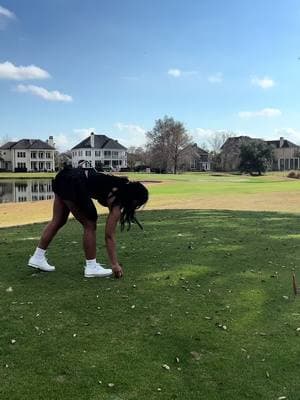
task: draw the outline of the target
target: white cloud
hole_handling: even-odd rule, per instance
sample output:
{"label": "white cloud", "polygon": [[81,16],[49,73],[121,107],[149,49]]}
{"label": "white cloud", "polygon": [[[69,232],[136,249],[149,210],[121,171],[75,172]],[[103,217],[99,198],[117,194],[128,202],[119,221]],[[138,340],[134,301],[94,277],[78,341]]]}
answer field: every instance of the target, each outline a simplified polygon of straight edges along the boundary
{"label": "white cloud", "polygon": [[208,77],[208,81],[211,83],[215,84],[216,83],[221,83],[223,80],[223,74],[220,72],[217,73]]}
{"label": "white cloud", "polygon": [[268,118],[281,116],[283,114],[282,113],[279,109],[271,108],[264,108],[264,109],[256,111],[242,111],[238,113],[238,116],[241,118],[245,118],[262,117],[266,117]]}
{"label": "white cloud", "polygon": [[118,129],[120,131],[121,135],[122,136],[115,138],[122,144],[123,144],[128,147],[131,146],[141,146],[145,145],[146,141],[146,129],[138,125],[134,124],[126,124],[119,122],[114,124],[114,127]]}
{"label": "white cloud", "polygon": [[17,86],[16,91],[20,92],[21,93],[30,93],[34,95],[42,98],[45,100],[49,101],[53,101],[72,102],[73,101],[72,97],[69,95],[61,93],[60,92],[56,90],[51,92],[44,88],[38,86],[30,85],[25,85],[21,84]]}
{"label": "white cloud", "polygon": [[282,137],[298,144],[300,143],[300,130],[299,130],[292,128],[280,128],[275,130],[275,138]]}
{"label": "white cloud", "polygon": [[90,136],[91,132],[97,133],[95,131],[95,130],[94,126],[93,128],[77,128],[73,130],[76,135],[76,137],[82,140]]}
{"label": "white cloud", "polygon": [[15,14],[11,11],[4,7],[0,6],[0,30],[1,30],[5,29],[9,20],[15,20],[16,18]]}
{"label": "white cloud", "polygon": [[182,75],[182,71],[179,69],[169,69],[168,71],[168,75],[169,75],[176,78],[180,77]]}
{"label": "white cloud", "polygon": [[275,84],[274,80],[266,76],[262,78],[254,77],[251,80],[252,85],[261,87],[263,89],[268,89],[274,86]]}
{"label": "white cloud", "polygon": [[168,71],[168,75],[173,76],[171,77],[177,78],[185,76],[185,77],[190,76],[194,76],[198,74],[198,71],[194,70],[186,70],[186,71],[178,69],[169,69]]}
{"label": "white cloud", "polygon": [[34,65],[26,66],[16,66],[12,63],[8,61],[0,64],[0,79],[21,80],[44,79],[51,77],[48,72]]}

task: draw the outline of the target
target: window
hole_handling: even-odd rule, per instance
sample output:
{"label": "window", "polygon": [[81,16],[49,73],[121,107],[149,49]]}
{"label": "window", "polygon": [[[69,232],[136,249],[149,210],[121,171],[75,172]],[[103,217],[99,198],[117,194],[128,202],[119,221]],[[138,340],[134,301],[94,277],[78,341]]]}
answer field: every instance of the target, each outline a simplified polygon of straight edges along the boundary
{"label": "window", "polygon": [[34,158],[35,159],[37,154],[35,153],[37,152],[31,152],[31,158]]}
{"label": "window", "polygon": [[104,157],[110,157],[111,155],[111,151],[104,151]]}
{"label": "window", "polygon": [[287,170],[289,169],[289,159],[285,159],[284,169]]}
{"label": "window", "polygon": [[17,164],[17,168],[26,168],[26,163],[22,162],[18,162]]}
{"label": "window", "polygon": [[101,151],[97,150],[95,152],[95,157],[100,157],[101,155]]}
{"label": "window", "polygon": [[51,158],[51,153],[49,152],[46,153],[46,158],[49,158],[47,159]]}
{"label": "window", "polygon": [[40,159],[43,159],[44,157],[44,152],[39,152],[38,155]]}
{"label": "window", "polygon": [[294,169],[294,159],[290,159],[290,169]]}
{"label": "window", "polygon": [[293,164],[295,164],[294,168],[297,169],[299,168],[299,159],[297,158],[295,158],[295,163]]}
{"label": "window", "polygon": [[25,158],[26,157],[26,153],[24,152],[17,152],[17,157],[21,158]]}
{"label": "window", "polygon": [[86,157],[87,156],[91,156],[91,152],[92,151],[88,150],[86,151],[85,152]]}

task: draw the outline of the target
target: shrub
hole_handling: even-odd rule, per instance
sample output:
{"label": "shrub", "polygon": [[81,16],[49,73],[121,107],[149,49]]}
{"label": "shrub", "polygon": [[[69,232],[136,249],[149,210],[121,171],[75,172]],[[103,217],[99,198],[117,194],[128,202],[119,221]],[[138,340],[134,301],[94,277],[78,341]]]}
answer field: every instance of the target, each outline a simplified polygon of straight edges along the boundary
{"label": "shrub", "polygon": [[297,175],[295,171],[290,171],[287,176],[287,177],[292,178],[297,178]]}

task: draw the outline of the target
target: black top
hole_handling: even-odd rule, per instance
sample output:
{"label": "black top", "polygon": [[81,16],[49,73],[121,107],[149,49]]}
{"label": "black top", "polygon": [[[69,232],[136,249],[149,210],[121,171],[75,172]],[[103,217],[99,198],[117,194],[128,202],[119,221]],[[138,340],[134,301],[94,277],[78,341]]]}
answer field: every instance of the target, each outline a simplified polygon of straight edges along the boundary
{"label": "black top", "polygon": [[52,183],[53,191],[63,199],[73,201],[74,203],[79,205],[84,203],[91,198],[97,199],[102,206],[107,206],[107,199],[113,188],[117,189],[129,182],[128,179],[98,172],[92,169],[85,170],[81,168],[65,168],[57,174]]}

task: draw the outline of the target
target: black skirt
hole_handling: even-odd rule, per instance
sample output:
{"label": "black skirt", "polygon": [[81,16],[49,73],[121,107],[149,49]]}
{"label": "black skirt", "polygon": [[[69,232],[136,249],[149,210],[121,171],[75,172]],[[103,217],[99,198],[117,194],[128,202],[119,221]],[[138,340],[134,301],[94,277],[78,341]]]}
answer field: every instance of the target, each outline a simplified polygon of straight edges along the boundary
{"label": "black skirt", "polygon": [[60,171],[52,181],[52,188],[54,193],[58,195],[61,199],[65,200],[70,201],[77,206],[78,210],[82,213],[89,219],[94,221],[97,220],[97,212],[93,202],[90,195],[88,185],[88,180],[86,175],[85,170],[77,168],[65,168]]}

